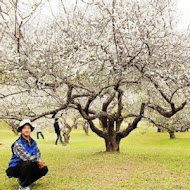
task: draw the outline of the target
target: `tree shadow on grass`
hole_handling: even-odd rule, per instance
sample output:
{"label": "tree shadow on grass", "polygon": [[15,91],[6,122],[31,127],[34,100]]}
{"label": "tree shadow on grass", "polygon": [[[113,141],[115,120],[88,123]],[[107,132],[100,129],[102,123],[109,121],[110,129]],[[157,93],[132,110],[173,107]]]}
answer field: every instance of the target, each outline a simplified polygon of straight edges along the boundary
{"label": "tree shadow on grass", "polygon": [[36,189],[36,188],[40,189],[44,189],[42,188],[44,187],[42,183],[34,183],[31,185],[31,189]]}
{"label": "tree shadow on grass", "polygon": [[[17,190],[19,188],[19,184],[18,179],[15,178],[14,180],[15,182],[11,184],[11,190]],[[33,188],[36,189],[34,188],[43,189],[43,184],[39,183],[35,183],[31,185],[32,190]],[[8,188],[8,190],[9,190],[9,189]]]}
{"label": "tree shadow on grass", "polygon": [[110,155],[119,155],[122,153],[116,152],[111,152],[102,151],[98,152],[91,154],[92,157],[97,156]]}

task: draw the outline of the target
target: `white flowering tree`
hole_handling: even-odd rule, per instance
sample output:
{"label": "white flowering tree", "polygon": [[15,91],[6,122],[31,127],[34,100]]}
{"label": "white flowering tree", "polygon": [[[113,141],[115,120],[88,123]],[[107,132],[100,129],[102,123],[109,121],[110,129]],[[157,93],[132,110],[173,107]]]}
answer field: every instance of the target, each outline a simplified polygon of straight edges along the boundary
{"label": "white flowering tree", "polygon": [[[9,2],[2,0],[0,3],[0,23],[3,29],[0,34],[1,43],[0,50],[0,60],[1,88],[0,97],[1,113],[0,117],[3,119],[20,121],[24,117],[28,117],[34,120],[49,114],[53,114],[55,111],[63,109],[59,107],[62,103],[56,95],[53,90],[48,91],[50,87],[46,83],[47,89],[46,87],[47,92],[41,87],[42,85],[39,80],[42,77],[40,69],[43,71],[53,68],[49,62],[47,69],[46,64],[42,63],[40,56],[47,60],[53,53],[47,56],[47,53],[45,47],[48,49],[51,42],[46,43],[41,41],[46,41],[46,35],[44,35],[42,40],[37,40],[42,33],[41,27],[44,25],[38,25],[40,21],[40,9],[42,5],[42,0],[28,1],[28,2],[21,0],[12,0]],[[51,77],[49,77],[47,81],[51,81]],[[62,91],[60,91],[62,98],[63,99]],[[38,34],[35,33],[39,30]],[[40,52],[43,52],[42,56]],[[44,43],[44,46],[41,45]]]}
{"label": "white flowering tree", "polygon": [[[176,32],[172,1],[157,1],[153,0],[145,1],[129,1],[115,0],[109,1],[99,0],[85,1],[81,0],[76,2],[73,6],[69,7],[66,3],[60,0],[60,15],[53,15],[53,20],[47,24],[38,28],[33,32],[28,31],[24,32],[24,26],[22,32],[22,48],[18,48],[18,41],[13,43],[17,48],[13,51],[17,57],[16,64],[12,64],[11,68],[7,66],[3,71],[8,71],[9,75],[8,81],[10,85],[16,86],[16,90],[9,94],[3,92],[1,100],[1,106],[10,105],[6,113],[1,118],[13,119],[14,118],[20,119],[27,116],[34,120],[49,115],[55,116],[69,106],[73,109],[78,110],[84,119],[87,120],[92,131],[105,140],[106,151],[119,151],[120,141],[129,135],[137,126],[142,118],[148,118],[150,122],[154,120],[149,113],[159,114],[166,118],[170,118],[185,107],[188,101],[189,72],[188,68],[189,64],[188,45],[184,40],[188,33],[183,34]],[[132,106],[129,100],[131,96],[138,97],[139,93],[143,93],[142,102],[136,101]],[[130,118],[130,123],[122,125],[122,121],[127,118]],[[16,101],[6,101],[11,97],[16,98]],[[3,57],[7,64],[10,61],[7,57]],[[95,122],[98,118],[101,127]],[[25,29],[30,26],[30,21]]]}

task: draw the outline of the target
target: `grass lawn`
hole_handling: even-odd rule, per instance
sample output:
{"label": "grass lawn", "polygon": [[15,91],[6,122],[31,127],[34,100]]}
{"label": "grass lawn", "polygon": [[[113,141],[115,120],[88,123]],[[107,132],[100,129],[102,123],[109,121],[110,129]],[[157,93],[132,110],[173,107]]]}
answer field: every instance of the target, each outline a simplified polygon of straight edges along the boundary
{"label": "grass lawn", "polygon": [[[42,154],[42,158],[46,163],[49,169],[49,173],[43,178],[38,181],[31,186],[31,190],[97,190],[101,189],[106,190],[184,190],[190,190],[190,133],[176,133],[176,140],[170,140],[168,133],[162,133],[158,134],[155,129],[149,129],[144,134],[145,128],[141,127],[133,132],[126,138],[121,141],[120,149],[120,153],[105,153],[105,148],[104,141],[91,132],[89,136],[86,136],[82,130],[78,129],[72,131],[70,144],[66,146],[59,145],[57,146],[53,144],[56,138],[55,134],[44,130],[45,140],[41,139],[37,141]],[[16,190],[18,186],[18,183],[16,179],[8,179],[5,174],[4,170],[6,169],[11,156],[11,145],[18,137],[13,134],[7,127],[1,124],[0,127],[0,142],[4,143],[0,147],[0,190]],[[36,139],[36,133],[33,131],[33,138]]]}

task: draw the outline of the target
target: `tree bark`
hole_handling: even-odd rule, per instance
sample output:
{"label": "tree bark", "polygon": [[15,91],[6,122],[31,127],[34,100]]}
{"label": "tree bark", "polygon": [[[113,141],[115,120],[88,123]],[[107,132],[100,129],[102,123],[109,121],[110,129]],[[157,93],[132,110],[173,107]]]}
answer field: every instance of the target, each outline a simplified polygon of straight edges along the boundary
{"label": "tree bark", "polygon": [[63,134],[64,140],[65,145],[69,143],[70,138],[70,134],[73,128],[75,123],[71,126],[67,123],[65,119],[63,118],[64,123],[64,127],[61,129]]}
{"label": "tree bark", "polygon": [[175,139],[175,136],[174,131],[169,131],[170,139]]}
{"label": "tree bark", "polygon": [[63,133],[64,141],[67,145],[68,144],[70,139],[70,135],[66,133]]}
{"label": "tree bark", "polygon": [[85,121],[83,125],[83,129],[86,135],[89,135],[88,130],[89,132],[88,128],[89,129],[88,123]]}
{"label": "tree bark", "polygon": [[115,134],[114,136],[110,138],[106,138],[105,141],[106,148],[106,152],[119,152],[120,148],[119,150],[120,142],[119,138],[118,140]]}
{"label": "tree bark", "polygon": [[106,152],[119,152],[119,147],[121,138],[119,138],[118,134],[114,129],[114,125],[116,124],[113,119],[108,119],[108,125],[107,136],[106,134],[105,140]]}

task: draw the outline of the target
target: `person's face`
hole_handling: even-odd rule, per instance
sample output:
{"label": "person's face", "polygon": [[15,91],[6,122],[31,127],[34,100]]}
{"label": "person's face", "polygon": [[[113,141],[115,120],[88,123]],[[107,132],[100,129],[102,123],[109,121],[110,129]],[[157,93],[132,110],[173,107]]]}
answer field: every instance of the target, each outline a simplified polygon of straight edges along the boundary
{"label": "person's face", "polygon": [[21,132],[21,134],[25,137],[29,137],[31,133],[31,128],[29,124],[25,124],[22,129]]}

